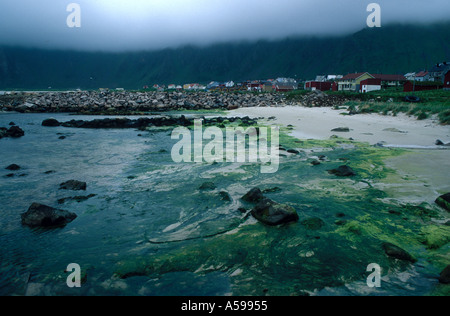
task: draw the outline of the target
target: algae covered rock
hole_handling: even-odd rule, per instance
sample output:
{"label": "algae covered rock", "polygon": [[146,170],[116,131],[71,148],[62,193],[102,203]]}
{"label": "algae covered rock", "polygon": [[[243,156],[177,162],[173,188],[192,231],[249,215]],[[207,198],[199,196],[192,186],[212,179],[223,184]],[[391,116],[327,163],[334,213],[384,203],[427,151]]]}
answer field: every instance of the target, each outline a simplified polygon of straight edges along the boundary
{"label": "algae covered rock", "polygon": [[450,265],[448,265],[441,273],[440,275],[439,282],[443,284],[450,284]]}
{"label": "algae covered rock", "polygon": [[416,259],[407,252],[399,247],[390,243],[383,243],[383,245],[382,246],[386,254],[390,257],[401,260],[406,261],[413,263],[417,262],[417,259]]}
{"label": "algae covered rock", "polygon": [[260,189],[256,187],[251,190],[246,194],[242,197],[242,200],[249,202],[254,203],[258,202],[264,199],[264,198],[263,194]]}
{"label": "algae covered rock", "polygon": [[450,193],[448,193],[443,195],[438,198],[437,197],[436,204],[437,204],[448,211],[450,211]]}
{"label": "algae covered rock", "polygon": [[321,228],[325,225],[324,221],[319,218],[315,217],[311,218],[309,218],[302,221],[301,224],[310,230],[317,230]]}
{"label": "algae covered rock", "polygon": [[354,170],[350,167],[346,165],[344,165],[339,167],[336,169],[334,169],[327,171],[331,174],[333,174],[340,177],[348,177],[355,176],[356,174]]}
{"label": "algae covered rock", "polygon": [[263,223],[271,226],[275,226],[283,224],[292,222],[296,222],[299,220],[299,216],[293,207],[284,204],[280,204],[271,200],[266,198],[259,202],[251,212],[252,215],[258,220]]}
{"label": "algae covered rock", "polygon": [[29,208],[27,212],[21,215],[22,223],[24,225],[32,227],[53,227],[64,226],[69,223],[73,221],[77,216],[76,214],[63,210],[56,209],[48,206],[37,203],[33,203]]}
{"label": "algae covered rock", "polygon": [[216,189],[216,185],[212,182],[206,182],[202,184],[199,188],[199,190],[203,191],[205,190],[209,190],[211,191]]}

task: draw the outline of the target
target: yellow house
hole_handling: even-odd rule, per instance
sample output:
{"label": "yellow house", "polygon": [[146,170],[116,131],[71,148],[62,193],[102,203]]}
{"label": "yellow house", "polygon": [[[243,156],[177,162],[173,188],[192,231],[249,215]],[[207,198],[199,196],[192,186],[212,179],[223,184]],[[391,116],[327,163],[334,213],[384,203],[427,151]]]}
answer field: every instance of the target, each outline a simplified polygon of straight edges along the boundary
{"label": "yellow house", "polygon": [[376,78],[374,77],[370,74],[366,72],[364,73],[359,73],[349,74],[340,79],[338,83],[338,90],[341,91],[359,91],[360,89],[360,85],[361,81],[368,79],[372,79]]}

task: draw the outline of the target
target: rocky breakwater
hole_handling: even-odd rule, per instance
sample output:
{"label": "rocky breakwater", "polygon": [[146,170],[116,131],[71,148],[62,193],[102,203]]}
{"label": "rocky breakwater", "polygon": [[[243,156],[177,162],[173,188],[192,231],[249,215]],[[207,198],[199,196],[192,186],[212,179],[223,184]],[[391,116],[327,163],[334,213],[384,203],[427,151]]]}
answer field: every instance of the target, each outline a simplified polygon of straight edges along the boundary
{"label": "rocky breakwater", "polygon": [[[60,122],[54,119],[47,119],[42,122],[42,126],[49,127],[53,127],[60,126],[74,128],[101,129],[118,129],[135,128],[140,130],[144,130],[149,127],[157,127],[180,126],[188,127],[194,125],[195,118],[186,118],[183,114],[179,117],[171,116],[163,116],[151,118],[144,117],[134,120],[126,118],[114,118],[98,119],[90,121],[78,120],[73,120],[66,122]],[[240,118],[236,117],[230,118],[216,117],[214,118],[202,118],[204,126],[214,126],[225,127],[224,123],[226,122],[239,124],[241,126],[257,126],[258,120],[247,117]]]}
{"label": "rocky breakwater", "polygon": [[192,92],[142,92],[120,91],[82,91],[80,92],[52,92],[24,93],[16,96],[13,103],[10,97],[0,97],[0,109],[4,111],[16,111],[24,113],[56,113],[61,112],[87,114],[130,114],[153,111],[188,110],[217,109],[230,110],[245,107],[259,107],[293,105],[300,105],[296,100],[289,101],[284,94],[276,93],[263,93],[259,94],[247,93]]}
{"label": "rocky breakwater", "polygon": [[337,107],[341,106],[350,100],[350,98],[344,95],[328,94],[318,90],[305,94],[300,94],[298,95],[294,94],[287,98],[292,102],[296,102],[300,105],[307,107]]}

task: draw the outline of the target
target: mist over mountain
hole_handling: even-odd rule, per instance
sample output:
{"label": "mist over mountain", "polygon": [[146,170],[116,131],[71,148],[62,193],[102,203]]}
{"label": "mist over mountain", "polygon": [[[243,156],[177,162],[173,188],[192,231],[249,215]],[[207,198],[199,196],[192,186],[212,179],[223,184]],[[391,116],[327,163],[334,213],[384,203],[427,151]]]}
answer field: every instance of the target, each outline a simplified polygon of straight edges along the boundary
{"label": "mist over mountain", "polygon": [[450,22],[427,25],[393,25],[370,29],[368,28],[347,36],[314,37],[288,38],[276,41],[236,42],[203,47],[191,46],[159,50],[121,53],[89,52],[38,49],[7,46],[0,47],[0,90],[15,89],[76,89],[118,88],[139,89],[146,85],[161,84],[206,83],[213,81],[264,79],[280,77],[291,77],[299,79],[313,79],[320,74],[344,74],[363,71],[398,74],[431,68],[435,63],[450,60]]}

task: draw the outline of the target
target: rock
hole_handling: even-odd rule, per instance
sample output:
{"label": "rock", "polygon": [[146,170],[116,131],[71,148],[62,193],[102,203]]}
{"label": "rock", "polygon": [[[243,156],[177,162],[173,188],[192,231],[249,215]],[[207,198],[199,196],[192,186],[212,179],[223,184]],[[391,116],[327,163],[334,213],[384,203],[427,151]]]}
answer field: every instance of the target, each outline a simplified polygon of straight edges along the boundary
{"label": "rock", "polygon": [[60,185],[60,189],[65,190],[71,190],[75,191],[86,190],[87,186],[86,182],[83,182],[75,180],[70,180],[61,184]]}
{"label": "rock", "polygon": [[435,145],[439,146],[443,146],[445,144],[440,140],[436,140]]}
{"label": "rock", "polygon": [[390,243],[383,243],[383,245],[382,246],[386,254],[390,257],[401,260],[406,261],[413,263],[417,262],[417,260],[404,250]]}
{"label": "rock", "polygon": [[255,203],[260,201],[264,199],[263,193],[262,193],[260,189],[256,187],[251,190],[246,194],[241,199],[247,202]]}
{"label": "rock", "polygon": [[311,230],[317,230],[321,228],[325,225],[324,221],[319,218],[313,217],[315,218],[311,218],[303,220],[301,223],[304,226],[308,229]]}
{"label": "rock", "polygon": [[310,163],[314,166],[317,166],[321,164],[322,163],[317,160],[314,160]]}
{"label": "rock", "polygon": [[405,134],[409,132],[398,130],[400,129],[394,128],[385,128],[387,129],[383,129],[383,131],[388,132],[399,133],[401,133]]}
{"label": "rock", "polygon": [[281,192],[282,190],[281,188],[277,187],[272,187],[274,188],[269,188],[262,191],[263,194],[270,193],[274,193]]}
{"label": "rock", "polygon": [[346,165],[344,165],[339,167],[336,169],[334,169],[327,171],[331,174],[333,174],[340,177],[348,177],[355,176],[356,174],[352,168]]}
{"label": "rock", "polygon": [[79,196],[63,198],[58,200],[58,204],[63,204],[67,201],[75,201],[79,203],[87,200],[91,198],[96,196],[96,194],[91,194],[87,196]]}
{"label": "rock", "polygon": [[288,153],[295,154],[299,154],[301,153],[297,150],[293,149],[291,149],[287,150]]}
{"label": "rock", "polygon": [[8,136],[12,138],[17,138],[21,137],[25,135],[24,131],[19,127],[17,126],[13,126],[7,131],[6,135],[8,138]]}
{"label": "rock", "polygon": [[19,170],[22,168],[18,165],[16,164],[12,164],[5,168],[6,170],[15,171]]}
{"label": "rock", "polygon": [[11,122],[10,121],[9,126],[14,126],[17,125],[13,122]]}
{"label": "rock", "polygon": [[37,203],[33,203],[29,208],[27,212],[21,215],[22,223],[24,225],[32,227],[55,227],[64,226],[73,221],[77,216],[76,214],[63,210],[56,209],[48,206]]}
{"label": "rock", "polygon": [[49,127],[57,127],[61,125],[61,123],[55,119],[53,118],[49,118],[51,119],[47,119],[42,122],[42,126]]}
{"label": "rock", "polygon": [[229,193],[225,191],[221,191],[220,193],[219,191],[219,195],[221,199],[221,200],[229,202],[233,201],[232,200],[232,199]]}
{"label": "rock", "polygon": [[439,197],[435,202],[440,206],[450,212],[450,192]]}
{"label": "rock", "polygon": [[335,132],[350,132],[350,128],[346,127],[340,127],[338,128],[333,129],[330,131]]}
{"label": "rock", "polygon": [[439,282],[443,284],[450,284],[450,265],[448,265],[441,273],[439,278]]}
{"label": "rock", "polygon": [[299,220],[299,216],[293,207],[286,205],[277,203],[269,199],[264,199],[259,202],[251,212],[252,215],[258,220],[263,223],[271,226],[275,226],[287,223],[296,222]]}
{"label": "rock", "polygon": [[214,190],[216,189],[216,185],[214,183],[210,182],[206,182],[202,184],[199,188],[199,190]]}

